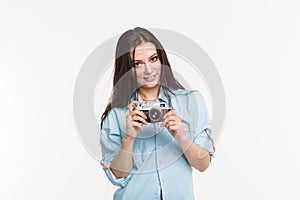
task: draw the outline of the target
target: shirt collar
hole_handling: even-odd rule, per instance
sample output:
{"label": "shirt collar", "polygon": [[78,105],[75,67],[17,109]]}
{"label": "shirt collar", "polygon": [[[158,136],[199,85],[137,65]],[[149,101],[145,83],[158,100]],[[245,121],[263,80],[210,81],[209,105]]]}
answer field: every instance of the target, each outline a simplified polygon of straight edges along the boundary
{"label": "shirt collar", "polygon": [[[158,99],[159,102],[166,102],[167,103],[168,102],[168,98],[166,96],[164,92],[165,91],[163,87],[161,85],[160,88]],[[134,94],[131,98],[129,103],[134,100]]]}
{"label": "shirt collar", "polygon": [[166,96],[164,92],[165,91],[163,87],[161,85],[160,88],[158,99],[160,101],[168,103],[166,102],[168,102],[168,98]]}

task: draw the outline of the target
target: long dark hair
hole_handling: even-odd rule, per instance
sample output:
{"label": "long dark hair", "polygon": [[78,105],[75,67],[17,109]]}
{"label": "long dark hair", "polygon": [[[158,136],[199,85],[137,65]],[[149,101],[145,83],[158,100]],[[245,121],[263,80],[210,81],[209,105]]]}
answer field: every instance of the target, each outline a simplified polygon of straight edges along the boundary
{"label": "long dark hair", "polygon": [[[167,91],[171,92],[170,89],[185,89],[175,78],[173,74],[165,51],[163,47],[156,37],[150,32],[143,28],[137,27],[127,31],[121,35],[118,41],[115,54],[114,74],[113,83],[113,88],[112,95],[108,104],[101,118],[101,129],[104,120],[107,116],[109,111],[114,107],[123,108],[128,106],[128,102],[133,95],[135,95],[137,88],[137,83],[136,78],[134,73],[128,73],[134,65],[134,56],[135,48],[142,43],[146,42],[150,42],[154,44],[160,61],[163,67],[161,69],[160,84],[164,89],[165,94],[168,99],[170,104],[170,99],[169,95]],[[131,58],[130,53],[133,49],[133,59]]]}

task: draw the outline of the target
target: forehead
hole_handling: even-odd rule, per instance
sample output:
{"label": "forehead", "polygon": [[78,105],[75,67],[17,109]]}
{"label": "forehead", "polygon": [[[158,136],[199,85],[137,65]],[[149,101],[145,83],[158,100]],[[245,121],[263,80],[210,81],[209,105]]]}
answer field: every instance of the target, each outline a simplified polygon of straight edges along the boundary
{"label": "forehead", "polygon": [[[145,42],[139,45],[135,48],[135,60],[146,60],[154,54],[157,53],[156,48],[154,44],[150,42]],[[131,55],[131,59],[133,55],[133,48],[130,53]]]}

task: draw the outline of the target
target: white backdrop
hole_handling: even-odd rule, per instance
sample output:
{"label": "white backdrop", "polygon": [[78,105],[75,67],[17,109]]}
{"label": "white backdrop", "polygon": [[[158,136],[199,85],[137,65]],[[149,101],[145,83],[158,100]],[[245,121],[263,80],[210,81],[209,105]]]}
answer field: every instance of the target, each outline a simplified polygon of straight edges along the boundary
{"label": "white backdrop", "polygon": [[217,200],[222,199],[299,199],[300,168],[298,139],[300,134],[299,121],[299,90],[300,14],[300,3],[296,1],[237,0],[221,1],[186,1],[180,4],[170,1],[125,1],[121,2],[107,1],[32,1],[10,1],[0,0],[0,124],[0,199],[11,200],[23,199],[37,200],[70,199],[74,200],[91,199],[111,199],[115,188],[107,179],[99,164],[89,154],[82,145],[77,133],[73,117],[73,90],[77,75],[84,61],[93,50],[104,41],[130,28],[137,26],[167,29],[181,33],[197,42],[208,54],[216,65],[224,84],[226,96],[226,122],[213,162],[208,170],[203,173],[194,172],[195,199]]}

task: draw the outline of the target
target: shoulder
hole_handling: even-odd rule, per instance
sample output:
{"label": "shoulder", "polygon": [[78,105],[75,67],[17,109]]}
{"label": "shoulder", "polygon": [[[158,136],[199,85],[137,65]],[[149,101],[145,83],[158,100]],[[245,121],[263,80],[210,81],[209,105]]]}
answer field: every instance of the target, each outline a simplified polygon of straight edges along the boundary
{"label": "shoulder", "polygon": [[104,120],[104,124],[108,125],[113,124],[118,124],[119,119],[121,116],[125,116],[128,111],[128,108],[124,107],[126,108],[119,108],[113,107],[115,108],[112,108],[108,111],[107,116]]}
{"label": "shoulder", "polygon": [[180,89],[176,89],[178,90],[173,90],[171,91],[174,97],[181,105],[185,105],[187,108],[188,109],[193,109],[196,107],[201,107],[206,106],[206,104],[205,100],[202,95],[200,91],[196,90]]}
{"label": "shoulder", "polygon": [[201,91],[195,90],[181,89],[177,89],[175,90],[171,90],[171,93],[176,96],[182,96],[187,98],[192,97],[196,97],[200,98],[198,97],[202,98],[202,96],[200,92]]}
{"label": "shoulder", "polygon": [[108,113],[108,114],[112,114],[113,115],[118,114],[123,112],[127,112],[128,111],[128,107],[118,108],[120,107],[115,107],[111,108],[111,109]]}

